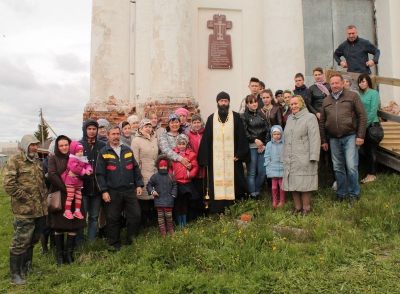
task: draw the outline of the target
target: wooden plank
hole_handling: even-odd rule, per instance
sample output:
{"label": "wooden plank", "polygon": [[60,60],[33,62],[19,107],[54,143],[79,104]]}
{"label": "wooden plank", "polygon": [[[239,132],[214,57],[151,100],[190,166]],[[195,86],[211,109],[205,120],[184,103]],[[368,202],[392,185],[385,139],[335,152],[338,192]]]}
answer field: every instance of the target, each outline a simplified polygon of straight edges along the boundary
{"label": "wooden plank", "polygon": [[379,147],[378,146],[377,152],[377,156],[378,162],[391,168],[395,170],[400,172],[400,157],[389,153]]}
{"label": "wooden plank", "polygon": [[376,83],[381,84],[396,86],[399,86],[400,88],[400,79],[376,76]]}
{"label": "wooden plank", "polygon": [[400,123],[400,116],[398,115],[397,115],[390,113],[384,111],[378,110],[378,116],[384,119],[391,120],[389,121],[394,121],[398,123]]}
{"label": "wooden plank", "polygon": [[331,76],[335,74],[343,75],[347,75],[351,77],[355,82],[360,74],[361,73],[357,73],[342,71],[336,71],[329,69],[325,69],[325,78],[328,83]]}

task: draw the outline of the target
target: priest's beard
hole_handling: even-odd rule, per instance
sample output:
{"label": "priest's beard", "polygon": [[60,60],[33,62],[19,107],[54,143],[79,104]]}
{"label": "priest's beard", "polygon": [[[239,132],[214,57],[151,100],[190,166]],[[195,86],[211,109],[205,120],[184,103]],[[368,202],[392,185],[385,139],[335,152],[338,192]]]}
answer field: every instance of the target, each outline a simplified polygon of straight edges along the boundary
{"label": "priest's beard", "polygon": [[217,104],[218,110],[218,112],[220,116],[224,116],[224,117],[228,115],[229,109],[229,105],[225,106],[221,106]]}

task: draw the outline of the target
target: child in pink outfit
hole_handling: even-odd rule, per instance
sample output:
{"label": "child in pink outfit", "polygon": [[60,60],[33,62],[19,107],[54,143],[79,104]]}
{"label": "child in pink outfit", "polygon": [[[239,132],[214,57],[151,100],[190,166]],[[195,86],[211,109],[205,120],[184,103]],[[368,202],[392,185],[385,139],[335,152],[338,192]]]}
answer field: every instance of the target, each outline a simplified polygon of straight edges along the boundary
{"label": "child in pink outfit", "polygon": [[[83,181],[79,178],[85,175],[89,175],[93,173],[93,170],[86,156],[83,156],[84,152],[84,147],[80,143],[76,141],[72,141],[70,145],[70,153],[67,168],[62,175],[62,178],[66,186],[67,193],[67,197],[65,205],[65,211],[63,215],[68,219],[72,219],[75,217],[80,219],[84,218],[80,210],[81,206],[82,198],[81,190],[83,186]],[[73,199],[75,199],[75,210],[73,214],[71,211],[71,207]]]}

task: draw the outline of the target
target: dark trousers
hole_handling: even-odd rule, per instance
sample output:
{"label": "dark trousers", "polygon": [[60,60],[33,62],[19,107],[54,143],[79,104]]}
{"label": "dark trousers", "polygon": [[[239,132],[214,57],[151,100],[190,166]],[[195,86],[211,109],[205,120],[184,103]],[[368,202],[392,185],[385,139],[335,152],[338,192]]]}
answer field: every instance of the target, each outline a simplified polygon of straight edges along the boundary
{"label": "dark trousers", "polygon": [[[378,144],[372,140],[366,135],[365,137],[364,144],[364,148],[365,154],[367,158],[367,170],[368,174],[372,175],[376,175],[377,161],[377,156],[376,152],[378,145],[379,147],[379,142]],[[368,132],[369,128],[378,123],[372,123],[367,129],[366,134],[368,134]]]}
{"label": "dark trousers", "polygon": [[30,247],[32,247],[38,243],[40,239],[41,229],[41,224],[42,220],[40,216],[37,218],[14,218],[14,222],[13,224],[14,230],[14,234],[9,248],[11,253],[18,255],[23,254]]}
{"label": "dark trousers", "polygon": [[107,228],[106,232],[109,245],[119,248],[121,246],[120,231],[121,230],[120,223],[121,212],[125,210],[125,214],[127,221],[127,240],[126,242],[129,246],[132,242],[132,237],[138,235],[140,226],[141,217],[141,213],[139,204],[138,199],[134,191],[125,192],[109,191],[111,202],[104,202],[104,208],[106,212],[107,220]]}

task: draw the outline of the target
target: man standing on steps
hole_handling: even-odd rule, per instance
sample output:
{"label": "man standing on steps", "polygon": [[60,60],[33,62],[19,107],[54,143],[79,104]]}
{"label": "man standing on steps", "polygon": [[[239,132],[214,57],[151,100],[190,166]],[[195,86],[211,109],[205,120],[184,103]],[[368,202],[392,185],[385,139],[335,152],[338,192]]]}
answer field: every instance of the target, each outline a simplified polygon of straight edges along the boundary
{"label": "man standing on steps", "polygon": [[16,285],[24,285],[27,281],[21,277],[33,272],[32,261],[34,246],[40,241],[41,227],[41,217],[47,214],[47,201],[43,170],[37,154],[38,145],[39,141],[32,135],[24,135],[21,141],[21,153],[12,157],[7,162],[3,177],[3,185],[4,189],[11,197],[11,204],[14,217],[14,235],[9,248],[10,252],[10,260],[11,282]]}
{"label": "man standing on steps", "polygon": [[[343,68],[347,68],[348,72],[361,73],[366,73],[371,74],[370,66],[371,67],[378,63],[380,55],[380,50],[368,40],[360,38],[358,36],[357,28],[353,25],[349,25],[346,30],[347,40],[338,46],[334,53],[334,58],[338,65]],[[368,54],[372,54],[374,57],[370,61]],[[346,60],[341,60],[342,55]]]}

